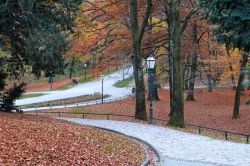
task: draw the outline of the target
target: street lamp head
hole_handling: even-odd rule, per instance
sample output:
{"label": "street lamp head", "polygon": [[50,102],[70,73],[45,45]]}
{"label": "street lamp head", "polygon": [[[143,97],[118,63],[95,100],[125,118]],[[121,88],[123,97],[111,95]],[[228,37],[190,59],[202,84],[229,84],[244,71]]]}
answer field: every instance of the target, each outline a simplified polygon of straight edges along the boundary
{"label": "street lamp head", "polygon": [[86,62],[84,65],[84,68],[88,67],[87,66]]}
{"label": "street lamp head", "polygon": [[104,75],[101,75],[101,79],[103,80],[104,79]]}
{"label": "street lamp head", "polygon": [[156,60],[152,54],[146,59],[147,67],[149,69],[154,69]]}

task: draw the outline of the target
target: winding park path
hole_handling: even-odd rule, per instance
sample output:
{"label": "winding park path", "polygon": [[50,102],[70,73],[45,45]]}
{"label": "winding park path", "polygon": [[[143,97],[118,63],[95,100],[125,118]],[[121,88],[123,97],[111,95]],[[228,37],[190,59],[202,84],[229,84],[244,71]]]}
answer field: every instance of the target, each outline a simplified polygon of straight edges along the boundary
{"label": "winding park path", "polygon": [[227,166],[231,165],[238,166],[250,166],[250,144],[243,144],[213,139],[211,138],[189,133],[182,132],[167,128],[151,125],[128,122],[105,120],[90,120],[84,119],[62,118],[65,120],[76,123],[84,125],[92,126],[117,132],[139,139],[146,142],[152,146],[157,152],[160,157],[160,166]]}
{"label": "winding park path", "polygon": [[[16,103],[17,106],[24,105],[32,104],[49,101],[69,98],[81,96],[91,94],[97,92],[101,93],[102,89],[102,81],[103,80],[100,79],[89,82],[80,84],[78,84],[74,87],[66,90],[46,91],[42,92],[32,92],[35,93],[44,93],[45,95],[29,98],[17,100]],[[123,75],[125,79],[126,78],[130,77],[133,73],[133,71],[132,66],[131,68],[127,68],[123,70],[119,70],[109,75],[104,77],[104,92],[102,93],[109,95],[110,97],[104,99],[106,100],[110,100],[127,96],[131,94],[131,88],[126,87],[122,88],[117,88],[113,85],[118,81],[123,79]],[[30,111],[34,109],[32,108],[30,109],[24,109],[24,111]],[[80,105],[79,106],[85,105],[86,103],[82,102],[84,103],[79,103]],[[55,106],[57,107],[52,107],[55,108],[61,108],[64,106]],[[44,108],[39,108],[42,109],[48,109],[48,107],[42,107]],[[72,107],[76,105],[77,104],[73,104]]]}
{"label": "winding park path", "polygon": [[[159,155],[160,159],[160,166],[212,166],[216,165],[223,166],[233,165],[238,166],[250,166],[250,145],[218,140],[194,134],[182,132],[167,128],[151,125],[136,123],[119,121],[97,120],[78,119],[70,118],[62,118],[68,121],[109,130],[121,133],[125,135],[139,139],[151,145]],[[41,93],[45,93],[45,95],[37,97],[17,100],[16,104],[19,105],[31,104],[48,101],[68,98],[80,96],[88,94],[92,94],[95,92],[101,92],[101,80],[99,80],[77,85],[71,89],[54,91],[38,92]],[[104,77],[104,93],[111,96],[105,100],[114,99],[127,96],[131,94],[131,88],[117,88],[112,86],[118,81],[123,79],[123,71],[120,70],[112,74]],[[130,67],[125,73],[125,78],[131,76],[133,71]],[[33,107],[29,109],[24,109],[24,111],[30,111],[35,109]],[[48,109],[48,107],[43,107],[36,110],[43,109]],[[83,102],[84,103],[79,103],[79,106],[87,104]],[[55,108],[61,108],[64,106],[56,106]],[[77,104],[73,104],[72,107]]]}

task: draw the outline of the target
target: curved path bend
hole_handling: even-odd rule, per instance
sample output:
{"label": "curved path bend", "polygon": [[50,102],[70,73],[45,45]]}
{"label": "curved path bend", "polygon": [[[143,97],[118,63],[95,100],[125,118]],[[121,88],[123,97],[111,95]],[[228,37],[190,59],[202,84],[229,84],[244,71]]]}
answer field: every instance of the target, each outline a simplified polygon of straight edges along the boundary
{"label": "curved path bend", "polygon": [[182,132],[167,128],[151,125],[128,122],[118,121],[77,119],[73,118],[62,118],[65,120],[76,123],[110,130],[118,132],[130,136],[140,139],[148,143],[156,150],[160,157],[160,166],[232,166],[250,166],[250,145],[230,142],[227,141],[217,140],[211,138],[189,133]]}
{"label": "curved path bend", "polygon": [[[94,93],[97,92],[101,93],[102,89],[102,81],[100,79],[85,83],[83,83],[79,84],[72,88],[65,90],[46,91],[42,92],[32,92],[35,93],[44,93],[45,95],[37,97],[23,99],[17,100],[15,104],[18,106],[23,105],[33,104],[43,102],[63,99],[81,96]],[[117,88],[113,86],[116,82],[123,79],[123,75],[124,73],[124,78],[126,78],[130,77],[133,73],[133,68],[131,67],[123,70],[120,70],[113,73],[109,75],[104,77],[104,94],[108,94],[110,97],[104,99],[107,100],[111,100],[119,98],[125,97],[131,94],[131,88],[126,87],[122,88]],[[24,111],[30,111],[35,109],[33,108],[29,109],[24,109]],[[52,108],[63,108],[59,106],[55,107]],[[78,104],[84,105],[84,103],[80,103]],[[48,107],[44,107],[44,109],[48,109]],[[75,106],[77,104],[75,104],[71,106]],[[96,100],[99,101],[101,100]]]}

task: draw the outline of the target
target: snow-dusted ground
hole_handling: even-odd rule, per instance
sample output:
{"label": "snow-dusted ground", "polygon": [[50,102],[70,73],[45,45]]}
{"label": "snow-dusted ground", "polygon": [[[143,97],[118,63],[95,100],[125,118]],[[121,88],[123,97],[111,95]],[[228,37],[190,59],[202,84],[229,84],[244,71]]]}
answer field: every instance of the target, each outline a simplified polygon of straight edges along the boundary
{"label": "snow-dusted ground", "polygon": [[[37,97],[22,99],[16,101],[16,105],[21,105],[32,104],[36,103],[62,99],[80,96],[88,94],[92,94],[95,92],[99,92],[101,93],[102,84],[101,79],[90,82],[76,85],[75,87],[66,90],[50,91],[38,92],[41,93],[45,93],[45,95]],[[120,70],[110,75],[104,77],[104,94],[106,94],[110,95],[110,97],[105,99],[113,99],[126,96],[130,94],[131,94],[131,88],[117,88],[112,85],[119,80],[123,80],[123,70]],[[124,73],[126,78],[132,75],[133,71],[132,66],[131,68],[127,68]]]}
{"label": "snow-dusted ground", "polygon": [[161,159],[160,165],[165,166],[202,166],[223,165],[250,166],[250,144],[244,144],[234,143],[226,141],[218,140],[202,136],[189,133],[186,133],[170,129],[157,126],[141,124],[137,123],[116,121],[100,120],[75,119],[69,118],[63,118],[65,120],[85,125],[93,126],[108,129],[122,133],[126,135],[135,137],[145,141],[152,145],[156,149],[160,155]]}

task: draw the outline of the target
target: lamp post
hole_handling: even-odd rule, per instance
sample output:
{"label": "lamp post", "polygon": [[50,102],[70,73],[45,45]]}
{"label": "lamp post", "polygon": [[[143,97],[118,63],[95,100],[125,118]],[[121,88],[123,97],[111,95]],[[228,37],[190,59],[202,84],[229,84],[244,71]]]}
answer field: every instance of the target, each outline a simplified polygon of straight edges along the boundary
{"label": "lamp post", "polygon": [[52,92],[53,86],[53,76],[49,76],[48,84],[49,82],[50,84],[50,89]]}
{"label": "lamp post", "polygon": [[153,115],[152,100],[153,94],[152,96],[153,90],[153,76],[155,64],[156,60],[153,55],[150,55],[146,60],[148,72],[149,82],[149,97],[150,101],[149,114],[149,122],[150,124],[153,123]]}
{"label": "lamp post", "polygon": [[102,85],[102,95],[101,93],[102,97],[101,100],[102,98],[102,105],[103,103],[103,91],[104,87],[103,89],[104,79],[104,75],[101,75]]}
{"label": "lamp post", "polygon": [[123,81],[125,78],[125,70],[124,72],[125,65],[123,63],[122,67],[123,71]]}
{"label": "lamp post", "polygon": [[86,82],[86,74],[87,64],[85,62],[84,67],[84,78]]}

